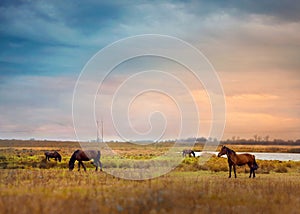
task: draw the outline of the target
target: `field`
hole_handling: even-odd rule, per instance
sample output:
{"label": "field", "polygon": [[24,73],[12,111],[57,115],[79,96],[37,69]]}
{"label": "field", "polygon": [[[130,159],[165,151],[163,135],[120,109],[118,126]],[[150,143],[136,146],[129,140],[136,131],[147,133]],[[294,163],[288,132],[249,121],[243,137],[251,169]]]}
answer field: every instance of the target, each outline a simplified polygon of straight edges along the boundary
{"label": "field", "polygon": [[[125,213],[299,213],[300,207],[300,162],[258,161],[260,167],[257,171],[257,177],[253,179],[248,179],[249,171],[246,167],[239,167],[237,179],[228,179],[228,172],[226,159],[213,157],[204,164],[199,164],[199,158],[185,158],[181,164],[171,172],[155,179],[139,181],[127,180],[114,177],[104,172],[95,172],[91,163],[85,163],[89,171],[85,172],[76,170],[69,172],[67,165],[70,156],[75,149],[79,148],[78,143],[62,142],[16,142],[0,142],[0,213]],[[116,144],[109,145],[120,154],[128,159],[149,159],[164,152],[169,146],[146,146],[142,149],[133,145],[124,143]],[[49,162],[44,161],[43,152],[47,150],[59,150],[63,157],[62,163],[58,163],[53,160]],[[107,166],[119,168],[127,166],[119,165],[111,166],[111,162],[103,156],[104,171]]]}

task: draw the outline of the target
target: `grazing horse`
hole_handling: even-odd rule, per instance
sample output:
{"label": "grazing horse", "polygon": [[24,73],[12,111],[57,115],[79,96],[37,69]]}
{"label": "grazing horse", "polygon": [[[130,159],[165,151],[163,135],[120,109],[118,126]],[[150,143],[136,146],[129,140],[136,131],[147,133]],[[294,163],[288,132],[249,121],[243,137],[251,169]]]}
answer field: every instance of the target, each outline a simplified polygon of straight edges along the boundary
{"label": "grazing horse", "polygon": [[225,146],[222,146],[221,150],[218,154],[218,157],[222,157],[221,156],[226,154],[228,159],[229,169],[229,178],[231,178],[232,165],[234,171],[235,177],[236,179],[236,165],[239,166],[245,165],[246,164],[249,166],[250,170],[250,175],[249,177],[250,179],[253,172],[253,178],[255,178],[255,170],[258,169],[258,166],[255,160],[255,156],[250,154],[245,153],[243,154],[236,154],[235,151],[232,150]]}
{"label": "grazing horse", "polygon": [[58,160],[60,163],[62,158],[61,155],[56,151],[53,152],[46,152],[44,153],[46,157],[46,160],[50,161],[50,157],[51,158],[55,159],[56,162]]}
{"label": "grazing horse", "polygon": [[182,151],[182,156],[185,157],[187,156],[185,155],[189,155],[190,158],[193,154],[193,157],[195,157],[195,154],[193,150],[189,149],[186,149]]}
{"label": "grazing horse", "polygon": [[98,151],[94,150],[88,150],[84,151],[80,150],[76,150],[72,155],[69,161],[69,169],[71,172],[74,168],[74,164],[77,159],[78,163],[78,171],[80,171],[80,164],[84,169],[85,172],[86,170],[86,168],[82,161],[88,161],[92,160],[93,165],[96,166],[96,171],[98,170],[98,166],[100,166],[100,170],[102,171],[102,164],[100,161],[100,157],[101,155],[99,149]]}

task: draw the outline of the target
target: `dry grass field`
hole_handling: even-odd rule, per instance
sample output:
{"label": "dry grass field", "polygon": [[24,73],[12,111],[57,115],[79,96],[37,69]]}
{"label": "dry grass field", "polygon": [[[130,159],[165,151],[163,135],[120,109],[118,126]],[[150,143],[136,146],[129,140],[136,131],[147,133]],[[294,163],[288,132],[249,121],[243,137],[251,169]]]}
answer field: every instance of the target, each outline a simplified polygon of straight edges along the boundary
{"label": "dry grass field", "polygon": [[[93,167],[90,163],[86,164],[88,172],[69,171],[67,165],[69,158],[73,151],[79,147],[77,143],[63,142],[58,143],[52,142],[7,142],[0,145],[0,213],[117,213],[299,213],[300,207],[300,162],[264,161],[258,160],[259,167],[256,179],[248,179],[248,167],[238,167],[238,179],[228,179],[228,172],[226,159],[213,157],[203,165],[199,165],[199,158],[185,158],[182,163],[170,173],[154,179],[140,181],[124,180],[105,173],[105,168],[110,164],[110,160],[103,156],[104,172],[95,172]],[[129,144],[113,144],[115,150],[128,159],[147,158],[157,155],[167,149],[162,146],[150,147],[141,149]],[[58,163],[53,160],[45,163],[43,153],[47,150],[59,150],[63,157],[62,163]]]}
{"label": "dry grass field", "polygon": [[117,213],[299,213],[300,205],[300,182],[299,175],[291,174],[261,174],[255,179],[249,179],[245,174],[236,179],[227,179],[227,173],[202,172],[174,172],[155,179],[142,181],[132,181],[119,179],[102,172],[97,173],[91,170],[86,173],[56,169],[42,170],[36,169],[32,170],[1,170],[0,181],[0,207],[1,213]]}

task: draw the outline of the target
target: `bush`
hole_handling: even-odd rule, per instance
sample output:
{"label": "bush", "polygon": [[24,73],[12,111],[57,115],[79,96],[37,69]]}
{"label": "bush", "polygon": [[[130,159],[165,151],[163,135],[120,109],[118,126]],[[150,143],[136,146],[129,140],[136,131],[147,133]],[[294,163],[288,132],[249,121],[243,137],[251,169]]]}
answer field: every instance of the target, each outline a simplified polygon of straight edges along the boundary
{"label": "bush", "polygon": [[288,171],[288,169],[284,166],[278,166],[274,171],[278,173],[287,173]]}
{"label": "bush", "polygon": [[293,153],[300,153],[300,148],[291,148],[293,149],[289,149],[288,152]]}
{"label": "bush", "polygon": [[55,162],[50,162],[45,159],[42,159],[39,164],[35,163],[32,163],[31,167],[32,166],[34,168],[38,166],[40,169],[47,169],[52,168],[57,166],[57,163]]}
{"label": "bush", "polygon": [[131,168],[131,166],[129,162],[122,162],[119,164],[119,168]]}
{"label": "bush", "polygon": [[104,162],[103,165],[105,165],[106,168],[117,168],[117,164],[113,161],[107,161],[109,162]]}
{"label": "bush", "polygon": [[258,174],[268,174],[273,170],[275,169],[275,165],[274,161],[264,160],[259,160],[257,161],[259,166],[259,167],[257,171]]}
{"label": "bush", "polygon": [[1,155],[0,157],[0,161],[6,161],[6,157]]}

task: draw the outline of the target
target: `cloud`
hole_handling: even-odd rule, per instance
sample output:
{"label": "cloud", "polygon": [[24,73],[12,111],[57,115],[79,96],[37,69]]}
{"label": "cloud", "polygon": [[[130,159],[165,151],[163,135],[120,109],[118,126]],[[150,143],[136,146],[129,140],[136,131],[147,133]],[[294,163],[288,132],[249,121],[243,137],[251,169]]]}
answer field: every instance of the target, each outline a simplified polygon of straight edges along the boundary
{"label": "cloud", "polygon": [[[5,1],[0,2],[0,90],[1,130],[11,131],[9,136],[29,136],[45,132],[48,137],[54,136],[57,130],[63,138],[72,137],[70,108],[73,88],[79,72],[92,55],[105,46],[119,39],[137,34],[151,33],[166,34],[184,39],[201,50],[210,60],[219,74],[224,87],[228,106],[229,122],[232,131],[240,125],[263,117],[272,123],[265,123],[263,130],[271,129],[277,131],[279,126],[271,126],[276,121],[292,121],[287,128],[280,127],[288,133],[288,129],[294,130],[298,123],[300,105],[299,96],[299,73],[300,15],[299,10],[300,4],[296,1],[265,0],[256,2],[246,0],[240,1],[235,0],[225,1],[220,0],[210,1],[155,1],[150,3],[146,1],[124,1],[118,2],[89,0],[83,3],[78,1]],[[190,77],[182,75],[190,84],[193,93],[198,94],[197,103],[203,106],[207,104],[201,91],[195,90],[196,83]],[[109,94],[114,87],[123,78],[112,79],[105,92]],[[178,94],[182,100],[186,100],[185,94]],[[204,120],[210,121],[209,117],[204,114]],[[171,89],[180,93],[175,86]],[[241,116],[242,122],[235,119]],[[150,78],[145,82],[155,81]],[[205,114],[210,109],[204,108]],[[175,66],[168,69],[177,69]],[[150,64],[144,63],[144,67]]]}
{"label": "cloud", "polygon": [[[1,121],[0,126],[2,138],[27,137],[31,136],[34,137],[43,136],[50,138],[62,138],[74,139],[74,134],[72,126],[72,116],[71,101],[74,84],[74,79],[66,76],[54,77],[22,76],[0,85],[0,95],[1,103],[0,107],[1,115]],[[39,132],[46,127],[51,127],[45,133]],[[61,130],[67,130],[69,131],[63,134]],[[61,135],[56,134],[54,132],[61,132]]]}
{"label": "cloud", "polygon": [[228,1],[224,0],[218,0],[208,1],[202,0],[200,1],[191,1],[187,2],[186,7],[192,12],[196,14],[203,14],[207,17],[207,14],[215,13],[219,14],[223,12],[224,13],[228,13],[238,17],[245,17],[253,15],[258,15],[267,16],[275,22],[282,21],[292,22],[299,21],[300,19],[299,11],[300,7],[300,3],[296,1],[290,0],[285,1],[277,0],[264,0],[256,2],[249,0],[232,0]]}
{"label": "cloud", "polygon": [[239,136],[243,138],[252,138],[256,134],[263,136],[269,135],[273,139],[297,139],[300,133],[298,128],[300,124],[300,119],[293,117],[281,117],[276,115],[261,113],[237,112],[231,111],[227,115],[227,122],[223,139],[227,139],[233,136]]}

